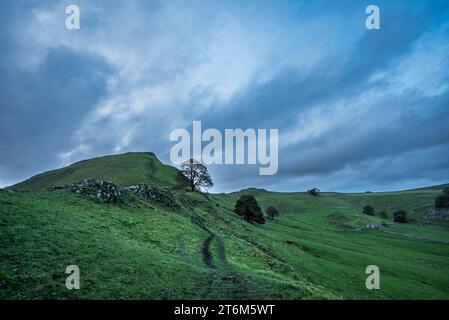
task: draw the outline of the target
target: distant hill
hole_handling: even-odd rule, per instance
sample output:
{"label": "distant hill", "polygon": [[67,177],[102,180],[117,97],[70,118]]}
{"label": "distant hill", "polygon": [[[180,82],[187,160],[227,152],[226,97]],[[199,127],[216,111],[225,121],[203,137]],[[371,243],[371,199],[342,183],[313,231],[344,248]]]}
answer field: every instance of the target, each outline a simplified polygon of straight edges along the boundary
{"label": "distant hill", "polygon": [[449,183],[445,183],[447,184],[443,184],[432,186],[420,188],[414,189],[411,190],[436,190],[440,189],[449,188]]}
{"label": "distant hill", "polygon": [[66,167],[42,173],[32,177],[9,188],[21,190],[41,190],[51,186],[61,186],[71,184],[87,178],[92,178],[110,181],[120,186],[128,186],[142,183],[170,187],[175,184],[176,168],[166,165],[159,161],[153,153],[149,152],[133,152],[121,154],[99,157],[81,161]]}

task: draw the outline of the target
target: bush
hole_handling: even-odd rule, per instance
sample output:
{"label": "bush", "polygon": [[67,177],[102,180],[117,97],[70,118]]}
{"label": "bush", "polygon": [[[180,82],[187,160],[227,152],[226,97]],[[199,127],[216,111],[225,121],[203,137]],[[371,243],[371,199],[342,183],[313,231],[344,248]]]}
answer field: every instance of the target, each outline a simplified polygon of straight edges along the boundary
{"label": "bush", "polygon": [[379,217],[386,219],[388,219],[388,216],[386,212],[385,211],[381,211],[378,213]]}
{"label": "bush", "polygon": [[272,220],[275,218],[273,217],[279,216],[279,213],[276,208],[275,208],[271,206],[269,207],[268,207],[266,211],[267,217],[271,219]]}
{"label": "bush", "polygon": [[449,188],[444,188],[441,195],[438,195],[435,199],[435,207],[438,208],[448,208],[449,206]]}
{"label": "bush", "polygon": [[243,195],[236,201],[235,208],[234,212],[239,215],[244,217],[245,220],[249,222],[254,222],[260,224],[264,224],[265,222],[262,211],[256,200],[253,196],[249,195]]}
{"label": "bush", "polygon": [[407,212],[406,212],[403,210],[399,210],[394,213],[394,222],[402,223],[406,223],[407,221]]}
{"label": "bush", "polygon": [[369,205],[365,205],[363,208],[363,213],[369,215],[373,216],[374,214],[374,209],[373,207]]}
{"label": "bush", "polygon": [[314,196],[318,196],[319,198],[320,194],[320,190],[317,188],[313,188],[307,191],[310,195]]}

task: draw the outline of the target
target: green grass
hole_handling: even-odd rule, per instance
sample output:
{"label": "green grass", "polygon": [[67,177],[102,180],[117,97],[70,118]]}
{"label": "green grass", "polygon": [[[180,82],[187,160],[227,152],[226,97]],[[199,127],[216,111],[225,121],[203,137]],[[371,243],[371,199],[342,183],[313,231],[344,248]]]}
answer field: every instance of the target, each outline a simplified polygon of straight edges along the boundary
{"label": "green grass", "polygon": [[[33,191],[0,190],[0,299],[449,299],[449,229],[445,222],[424,220],[423,215],[441,189],[423,189],[399,192],[351,194],[327,193],[314,197],[306,193],[279,193],[252,188],[229,194],[204,194],[176,191],[176,199],[183,205],[175,212],[151,202],[130,199],[124,204],[107,204],[66,191],[50,192],[40,190],[48,185],[67,184],[80,178],[94,177],[107,179],[120,185],[136,184],[140,181],[160,185],[173,186],[175,169],[162,164],[149,153],[133,153],[123,155],[93,159],[73,165],[77,169],[64,176],[64,168],[38,176],[20,185],[16,189],[38,189]],[[263,225],[250,225],[232,212],[236,199],[242,194],[254,194],[264,211],[270,204],[280,209],[280,217]],[[386,210],[389,215],[399,208],[409,211],[413,221],[407,224],[393,224],[390,220],[364,215],[360,209],[366,204],[372,205],[376,211]],[[81,273],[81,290],[65,289],[65,268],[72,264],[78,265]],[[367,290],[365,268],[372,263],[380,268],[381,290]],[[375,230],[363,229],[368,222],[387,223],[388,227]],[[209,261],[205,262],[204,249],[207,238]],[[153,160],[155,165],[147,167]]]}
{"label": "green grass", "polygon": [[13,186],[14,189],[21,190],[42,190],[52,186],[62,186],[72,184],[87,178],[94,178],[100,180],[111,181],[120,186],[129,186],[143,183],[164,186],[173,186],[177,170],[160,162],[154,154],[149,152],[133,152],[117,155],[100,157],[81,161],[73,164],[67,167],[50,171],[40,174]]}

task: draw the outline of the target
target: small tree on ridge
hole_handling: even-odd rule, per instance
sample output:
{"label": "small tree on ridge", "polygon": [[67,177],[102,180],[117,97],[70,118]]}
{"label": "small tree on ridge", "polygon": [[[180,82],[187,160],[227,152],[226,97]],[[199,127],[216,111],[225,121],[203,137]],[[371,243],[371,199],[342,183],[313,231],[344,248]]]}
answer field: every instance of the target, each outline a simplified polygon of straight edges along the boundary
{"label": "small tree on ridge", "polygon": [[[194,159],[190,159],[181,165],[181,171],[183,175],[186,179],[185,181],[189,186],[192,191],[211,188],[214,185],[206,167],[202,164]],[[182,183],[183,178],[181,176],[177,176],[177,180]]]}
{"label": "small tree on ridge", "polygon": [[369,215],[374,215],[374,209],[373,207],[369,205],[365,205],[363,208],[363,213]]}

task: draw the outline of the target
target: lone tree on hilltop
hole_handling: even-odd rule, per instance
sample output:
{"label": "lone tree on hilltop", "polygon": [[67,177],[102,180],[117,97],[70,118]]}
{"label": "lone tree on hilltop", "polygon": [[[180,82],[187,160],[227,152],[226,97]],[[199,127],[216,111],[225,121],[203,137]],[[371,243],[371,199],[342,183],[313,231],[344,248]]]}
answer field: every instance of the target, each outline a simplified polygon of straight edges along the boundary
{"label": "lone tree on hilltop", "polygon": [[443,189],[442,194],[438,195],[435,199],[435,207],[438,208],[448,208],[449,206],[449,188],[447,187]]}
{"label": "lone tree on hilltop", "polygon": [[402,223],[406,223],[407,221],[407,212],[403,210],[399,210],[394,213],[394,222]]}
{"label": "lone tree on hilltop", "polygon": [[244,217],[245,220],[249,222],[254,222],[260,224],[264,224],[265,220],[263,216],[263,213],[255,198],[251,195],[243,195],[236,201],[235,208],[234,212],[239,215]]}
{"label": "lone tree on hilltop", "polygon": [[179,173],[176,178],[179,183],[184,183],[188,185],[192,191],[211,188],[214,185],[206,167],[199,162],[193,159],[190,159],[182,164],[180,172],[182,173],[182,177]]}
{"label": "lone tree on hilltop", "polygon": [[363,208],[363,213],[369,215],[374,215],[374,209],[373,207],[369,205],[365,205]]}
{"label": "lone tree on hilltop", "polygon": [[275,207],[270,206],[270,207],[267,208],[266,213],[268,218],[272,220],[275,218],[273,217],[279,216],[279,213]]}

